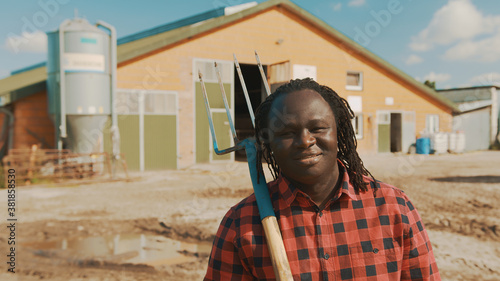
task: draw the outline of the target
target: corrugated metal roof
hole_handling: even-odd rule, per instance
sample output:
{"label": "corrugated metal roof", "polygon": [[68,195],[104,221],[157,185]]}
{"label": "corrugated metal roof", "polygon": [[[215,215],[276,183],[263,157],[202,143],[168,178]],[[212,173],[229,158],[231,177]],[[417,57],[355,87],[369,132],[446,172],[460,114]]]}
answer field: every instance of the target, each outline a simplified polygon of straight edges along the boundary
{"label": "corrugated metal roof", "polygon": [[497,84],[493,83],[493,84],[482,85],[476,86],[472,86],[462,87],[443,89],[437,89],[436,91],[440,92],[451,91],[461,90],[468,89],[488,88],[490,88],[494,87],[498,89],[500,89],[500,84]]}
{"label": "corrugated metal roof", "polygon": [[[373,63],[383,68],[390,74],[404,81],[410,86],[417,89],[455,112],[459,112],[458,106],[451,101],[434,90],[417,81],[412,77],[387,62],[321,20],[288,0],[270,0],[249,8],[229,15],[223,16],[223,8],[218,9],[204,13],[172,23],[158,27],[123,38],[119,40],[120,44],[117,51],[118,63],[121,63],[149,53],[164,47],[223,26],[252,15],[272,8],[279,5],[314,25],[319,29],[340,42],[355,55],[360,55],[366,58]],[[6,79],[0,80],[0,96],[7,93],[3,90],[10,87],[1,86]],[[194,20],[205,21],[200,24]],[[26,83],[21,83],[16,86],[22,86]]]}
{"label": "corrugated metal roof", "polygon": [[458,88],[455,89],[441,90],[437,92],[456,103],[471,102],[476,101],[487,100],[491,100],[491,88],[494,86],[482,86],[478,87]]}
{"label": "corrugated metal roof", "polygon": [[40,67],[34,68],[5,78],[0,81],[0,106],[3,106],[12,102],[21,97],[36,93],[36,91],[32,91],[29,93],[23,90],[23,95],[17,95],[17,93],[25,88],[29,87],[32,89],[37,89],[37,87],[30,87],[32,86],[41,82],[45,82],[47,78],[47,73],[45,65]]}

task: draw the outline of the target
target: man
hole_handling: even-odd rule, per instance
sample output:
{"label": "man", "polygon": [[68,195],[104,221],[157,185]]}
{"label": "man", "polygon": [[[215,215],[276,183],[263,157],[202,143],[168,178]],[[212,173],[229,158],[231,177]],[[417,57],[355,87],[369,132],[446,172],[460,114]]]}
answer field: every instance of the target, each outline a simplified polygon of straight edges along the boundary
{"label": "man", "polygon": [[[258,148],[258,156],[265,159],[274,177],[268,185],[271,198],[281,231],[294,280],[440,280],[431,245],[419,215],[406,195],[395,187],[376,181],[363,164],[356,151],[357,144],[351,122],[353,114],[346,101],[327,86],[322,86],[310,79],[298,79],[281,86],[260,105],[256,113],[256,133]],[[274,274],[254,195],[251,195],[230,209],[222,221],[214,242],[205,280],[274,280]]]}

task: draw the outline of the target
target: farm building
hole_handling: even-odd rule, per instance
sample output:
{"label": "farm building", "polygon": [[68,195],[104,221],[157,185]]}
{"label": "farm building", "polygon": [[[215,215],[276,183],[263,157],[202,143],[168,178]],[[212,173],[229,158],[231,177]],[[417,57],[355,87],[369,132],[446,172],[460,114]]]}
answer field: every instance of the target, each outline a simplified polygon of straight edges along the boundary
{"label": "farm building", "polygon": [[[348,100],[356,115],[353,122],[357,135],[359,152],[364,153],[391,152],[407,152],[420,132],[427,130],[449,132],[452,128],[452,114],[459,111],[455,104],[396,68],[328,25],[288,0],[271,0],[260,4],[221,8],[118,39],[117,56],[117,81],[116,100],[112,103],[118,115],[118,126],[121,137],[120,150],[125,154],[130,169],[143,170],[187,167],[196,163],[234,160],[234,154],[217,156],[212,151],[208,125],[197,72],[202,71],[206,82],[218,139],[222,147],[232,142],[213,66],[215,60],[221,67],[222,77],[237,129],[242,137],[251,134],[251,125],[241,86],[232,61],[234,52],[237,56],[255,109],[266,96],[254,55],[254,50],[258,51],[272,89],[293,78],[311,77],[320,83],[328,85]],[[4,118],[3,147],[22,148],[39,142],[46,147],[56,148],[56,130],[47,113],[47,68],[44,63],[15,72],[0,82],[0,101]],[[104,150],[110,151],[110,121],[102,125]],[[14,122],[9,133],[8,122]]]}
{"label": "farm building", "polygon": [[465,135],[465,151],[484,150],[491,148],[491,146],[500,141],[499,129],[500,117],[500,98],[500,86],[490,85],[492,86],[481,86],[462,88],[458,88],[442,90],[437,91],[458,105],[460,112],[454,113],[453,118],[453,131],[462,131]]}

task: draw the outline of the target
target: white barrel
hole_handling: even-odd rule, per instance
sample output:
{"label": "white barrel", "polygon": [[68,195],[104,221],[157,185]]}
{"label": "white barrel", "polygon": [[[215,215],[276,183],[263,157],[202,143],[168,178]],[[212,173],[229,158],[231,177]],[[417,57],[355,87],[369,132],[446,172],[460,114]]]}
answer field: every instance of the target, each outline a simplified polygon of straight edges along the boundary
{"label": "white barrel", "polygon": [[445,133],[439,132],[433,134],[431,144],[432,142],[432,148],[434,151],[434,153],[438,154],[447,153],[448,149],[448,135]]}

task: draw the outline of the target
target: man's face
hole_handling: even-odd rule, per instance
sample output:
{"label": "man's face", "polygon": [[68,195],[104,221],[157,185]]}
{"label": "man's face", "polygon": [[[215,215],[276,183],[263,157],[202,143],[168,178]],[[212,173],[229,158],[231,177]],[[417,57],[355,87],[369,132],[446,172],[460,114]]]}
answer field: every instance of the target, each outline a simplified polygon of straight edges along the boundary
{"label": "man's face", "polygon": [[316,92],[312,90],[300,90],[279,97],[273,102],[269,116],[270,146],[276,160],[284,175],[288,178],[302,184],[313,184],[323,177],[330,177],[337,167],[337,129],[334,115],[328,103]]}

